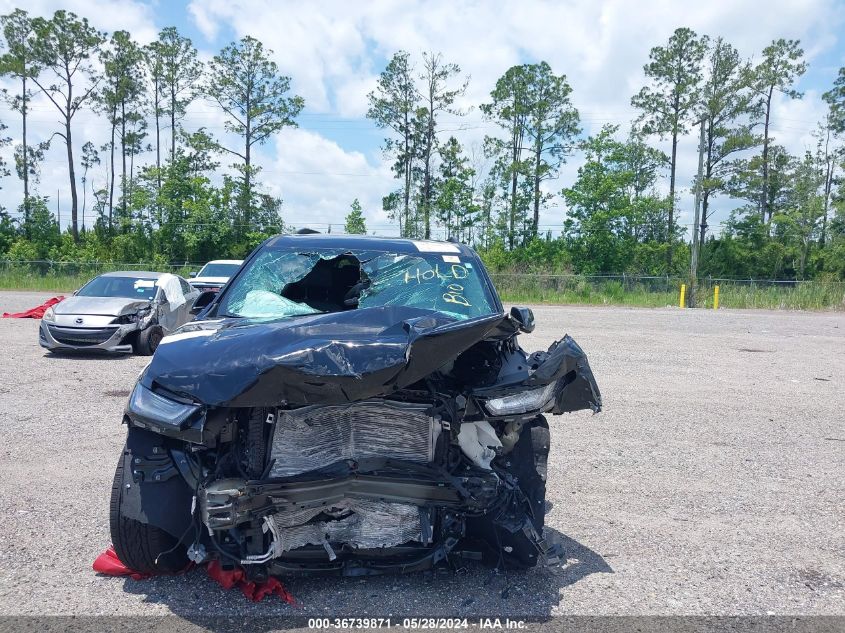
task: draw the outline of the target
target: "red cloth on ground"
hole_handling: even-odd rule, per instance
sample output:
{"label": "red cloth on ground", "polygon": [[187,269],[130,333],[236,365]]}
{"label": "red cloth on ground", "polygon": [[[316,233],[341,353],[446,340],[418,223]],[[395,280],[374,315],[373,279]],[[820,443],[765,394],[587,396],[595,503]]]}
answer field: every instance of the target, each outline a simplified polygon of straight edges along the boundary
{"label": "red cloth on ground", "polygon": [[[253,602],[259,602],[266,596],[275,595],[294,607],[298,606],[295,599],[278,579],[271,577],[262,582],[258,583],[247,580],[243,569],[224,570],[219,561],[214,560],[209,563],[206,568],[208,575],[224,588],[228,590],[236,586],[240,588],[243,595]],[[135,580],[147,580],[151,575],[135,571],[125,566],[117,556],[112,545],[107,550],[98,556],[92,565],[95,572],[111,576],[128,576]]]}
{"label": "red cloth on ground", "polygon": [[48,300],[43,304],[24,312],[16,313],[3,313],[1,318],[28,318],[41,319],[48,308],[61,302],[66,297],[62,296],[54,297]]}
{"label": "red cloth on ground", "polygon": [[240,588],[245,597],[254,602],[259,602],[266,596],[275,595],[294,607],[298,606],[295,599],[279,580],[271,576],[266,580],[258,583],[247,580],[244,570],[239,568],[225,571],[219,561],[213,559],[207,566],[207,574],[219,583],[226,590],[236,586]]}
{"label": "red cloth on ground", "polygon": [[93,568],[95,572],[111,576],[128,576],[135,580],[143,580],[151,577],[150,575],[135,571],[125,566],[122,561],[120,561],[112,545],[107,550],[99,555],[95,560],[93,564]]}

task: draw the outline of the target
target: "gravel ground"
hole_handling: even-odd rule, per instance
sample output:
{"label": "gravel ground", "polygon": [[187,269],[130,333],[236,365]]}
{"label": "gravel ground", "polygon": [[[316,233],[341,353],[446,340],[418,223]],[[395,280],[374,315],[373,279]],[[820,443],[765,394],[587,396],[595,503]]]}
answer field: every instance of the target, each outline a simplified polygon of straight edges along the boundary
{"label": "gravel ground", "polygon": [[[119,419],[129,391],[146,358],[52,357],[37,346],[37,320],[0,320],[0,431],[4,440],[0,454],[0,614],[177,614],[190,620],[212,615],[506,615],[542,617],[560,614],[845,614],[845,318],[842,314],[750,311],[696,311],[544,306],[535,308],[538,330],[522,339],[524,348],[543,348],[567,331],[586,349],[604,397],[605,411],[595,416],[583,412],[553,419],[548,495],[554,506],[546,525],[564,543],[569,559],[565,566],[502,576],[474,566],[461,575],[418,575],[361,579],[296,580],[286,583],[304,607],[297,612],[275,599],[252,605],[237,591],[224,592],[201,572],[143,581],[96,576],[90,563],[109,544],[108,499],[113,470],[125,435]],[[1,292],[0,313],[41,304],[48,294]]]}

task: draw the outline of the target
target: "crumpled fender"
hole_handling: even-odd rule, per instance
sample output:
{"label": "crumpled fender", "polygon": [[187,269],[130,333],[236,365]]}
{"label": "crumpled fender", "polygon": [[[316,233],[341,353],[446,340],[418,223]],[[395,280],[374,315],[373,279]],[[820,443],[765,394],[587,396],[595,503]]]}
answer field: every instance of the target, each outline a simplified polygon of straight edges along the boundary
{"label": "crumpled fender", "polygon": [[496,332],[510,317],[502,313],[467,321],[457,321],[438,312],[402,306],[386,306],[275,320],[230,319],[194,323],[180,329],[178,333],[163,340],[140,382],[150,389],[154,383],[177,394],[187,396],[207,405],[245,407],[274,406],[284,402],[294,405],[336,404],[383,396],[414,383],[441,367],[477,342]]}
{"label": "crumpled fender", "polygon": [[482,388],[474,389],[474,395],[483,399],[506,396],[546,386],[552,383],[558,383],[553,406],[542,411],[557,414],[582,410],[592,410],[595,414],[602,409],[601,394],[592,372],[586,355],[580,347],[568,334],[556,341],[545,351],[540,351],[527,355],[519,348],[512,357],[507,358],[496,381]]}
{"label": "crumpled fender", "polygon": [[552,344],[546,352],[537,352],[530,357],[540,364],[525,384],[529,387],[546,385],[556,380],[564,379],[565,386],[557,397],[552,413],[556,414],[591,408],[595,412],[599,412],[602,407],[601,394],[588,362],[586,355],[580,347],[568,334],[564,338]]}
{"label": "crumpled fender", "polygon": [[190,513],[193,492],[181,476],[172,476],[160,481],[148,481],[134,477],[132,472],[137,468],[135,459],[145,460],[156,455],[167,455],[161,436],[145,429],[129,428],[127,436],[126,446],[122,455],[124,478],[122,488],[114,493],[120,495],[121,512],[123,517],[161,528],[176,538],[181,538],[193,520]]}

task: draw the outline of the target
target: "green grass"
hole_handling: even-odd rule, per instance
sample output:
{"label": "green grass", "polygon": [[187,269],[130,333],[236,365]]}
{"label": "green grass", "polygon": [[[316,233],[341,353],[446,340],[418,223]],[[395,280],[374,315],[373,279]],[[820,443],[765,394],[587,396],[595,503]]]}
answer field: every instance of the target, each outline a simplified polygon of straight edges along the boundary
{"label": "green grass", "polygon": [[528,276],[522,277],[517,281],[494,277],[494,282],[504,303],[534,303],[635,306],[644,307],[662,307],[678,303],[677,292],[661,290],[648,290],[641,288],[624,288],[621,281],[609,281],[596,284],[585,281],[568,284],[564,287],[550,287],[545,279],[538,279]]}
{"label": "green grass", "polygon": [[[648,307],[679,306],[681,279],[654,278],[643,281],[629,278],[625,280],[587,278],[575,276],[549,276],[494,274],[493,279],[505,303],[530,303],[608,305]],[[802,282],[791,285],[766,282],[749,282],[744,281],[720,281],[720,307],[738,309],[845,310],[845,282]],[[697,308],[713,308],[713,288],[716,284],[709,281],[700,285],[697,292]]]}
{"label": "green grass", "polygon": [[0,289],[9,290],[21,290],[44,291],[64,293],[68,293],[79,288],[93,277],[82,275],[52,275],[44,276],[30,273],[3,271],[0,275]]}
{"label": "green grass", "polygon": [[[38,265],[20,265],[10,264],[4,265],[0,263],[0,290],[25,290],[64,293],[70,293],[79,288],[96,276],[105,272],[120,270],[125,270],[127,266],[93,265],[67,265],[43,269]],[[182,275],[187,278],[190,270],[196,270],[196,266],[187,268],[171,269],[165,271]],[[157,270],[155,266],[134,265],[132,269],[143,270]]]}
{"label": "green grass", "polygon": [[[720,307],[744,309],[752,308],[765,309],[810,310],[845,310],[845,285],[841,282],[804,282],[793,285],[752,285],[747,283],[721,282],[720,287]],[[713,296],[712,287],[706,287],[703,294],[704,307],[713,308]]]}
{"label": "green grass", "polygon": [[[570,275],[543,275],[500,273],[491,275],[504,303],[510,304],[555,304],[610,305],[640,307],[678,306],[681,279],[660,277],[648,278],[593,278]],[[769,282],[752,282],[744,281],[720,281],[720,307],[739,309],[749,308],[768,309],[845,310],[845,282],[805,282],[793,284],[773,284]],[[0,263],[0,290],[27,290],[68,294],[82,286],[93,277],[104,272],[122,268],[108,265],[69,264],[48,266]],[[713,308],[713,282],[702,282],[697,292],[698,307]],[[170,270],[187,277],[192,267]],[[150,269],[150,266],[138,265],[137,269]]]}

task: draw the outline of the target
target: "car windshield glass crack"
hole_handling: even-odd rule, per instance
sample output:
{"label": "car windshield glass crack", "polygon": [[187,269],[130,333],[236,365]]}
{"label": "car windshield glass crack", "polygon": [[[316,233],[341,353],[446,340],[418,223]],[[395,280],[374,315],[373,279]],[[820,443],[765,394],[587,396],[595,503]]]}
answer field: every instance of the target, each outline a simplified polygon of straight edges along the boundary
{"label": "car windshield glass crack", "polygon": [[455,256],[436,254],[407,255],[394,253],[325,251],[308,253],[286,252],[266,250],[252,261],[221,304],[220,315],[255,318],[275,318],[385,306],[407,306],[436,311],[459,320],[463,320],[491,314],[495,311],[488,292],[478,271],[473,268],[472,263]]}

